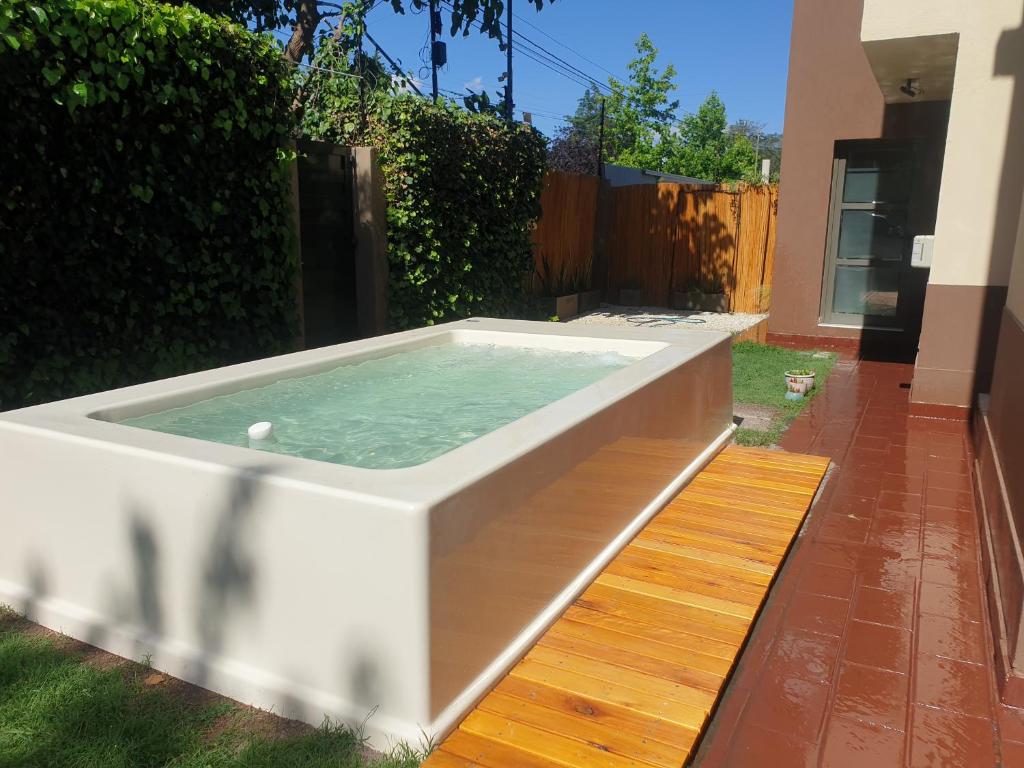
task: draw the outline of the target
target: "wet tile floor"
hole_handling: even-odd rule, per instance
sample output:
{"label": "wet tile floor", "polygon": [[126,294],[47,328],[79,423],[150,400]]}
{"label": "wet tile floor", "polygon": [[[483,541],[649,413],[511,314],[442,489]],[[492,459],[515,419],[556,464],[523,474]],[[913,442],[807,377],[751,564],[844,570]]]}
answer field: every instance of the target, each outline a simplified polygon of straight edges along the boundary
{"label": "wet tile floor", "polygon": [[967,423],[908,416],[910,365],[840,360],[823,391],[786,433],[782,445],[786,450],[831,456],[835,467],[771,595],[693,764],[703,767],[785,766],[956,766],[1024,766],[1024,711],[1001,705],[997,695],[979,561],[978,525],[971,490],[972,457]]}

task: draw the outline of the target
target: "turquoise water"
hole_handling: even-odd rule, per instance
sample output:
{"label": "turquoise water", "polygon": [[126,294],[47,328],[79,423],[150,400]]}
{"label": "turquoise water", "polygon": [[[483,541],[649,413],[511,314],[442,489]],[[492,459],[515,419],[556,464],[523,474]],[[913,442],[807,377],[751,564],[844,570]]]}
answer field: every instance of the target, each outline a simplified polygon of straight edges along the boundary
{"label": "turquoise water", "polygon": [[323,373],[280,380],[270,384],[123,421],[127,425],[233,445],[248,446],[247,428],[255,422],[272,421],[275,435],[261,450],[364,468],[397,468],[418,465],[456,448],[582,388],[629,364],[634,359],[614,353],[569,352],[479,344],[444,344],[343,365]]}

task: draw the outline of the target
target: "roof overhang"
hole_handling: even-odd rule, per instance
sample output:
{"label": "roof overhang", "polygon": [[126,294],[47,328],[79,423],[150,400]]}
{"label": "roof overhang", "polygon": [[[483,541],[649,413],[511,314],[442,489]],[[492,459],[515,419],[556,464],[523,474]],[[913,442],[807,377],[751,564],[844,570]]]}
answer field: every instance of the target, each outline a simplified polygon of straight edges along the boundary
{"label": "roof overhang", "polygon": [[[959,36],[955,33],[881,39],[862,40],[862,44],[873,72],[887,103],[909,103],[919,101],[950,100],[952,94]],[[921,91],[915,96],[911,96],[900,90],[909,79],[917,80]]]}

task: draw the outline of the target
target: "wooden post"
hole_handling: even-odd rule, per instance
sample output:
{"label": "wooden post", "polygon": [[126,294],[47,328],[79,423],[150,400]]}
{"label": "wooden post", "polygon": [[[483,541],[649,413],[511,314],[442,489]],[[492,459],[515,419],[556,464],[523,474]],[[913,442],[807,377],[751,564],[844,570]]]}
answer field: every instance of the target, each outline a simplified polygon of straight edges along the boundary
{"label": "wooden post", "polygon": [[386,237],[386,205],[383,180],[377,161],[377,150],[371,147],[352,147],[350,151],[353,189],[352,202],[355,245],[355,266],[358,328],[360,337],[369,337],[388,332],[388,306],[389,274]]}
{"label": "wooden post", "polygon": [[[289,178],[291,194],[292,228],[291,257],[295,267],[295,284],[294,291],[296,306],[296,316],[297,328],[293,343],[296,350],[305,350],[305,327],[302,270],[300,188],[299,183],[298,160],[297,158],[289,164]],[[297,148],[293,141],[288,149],[298,152]]]}

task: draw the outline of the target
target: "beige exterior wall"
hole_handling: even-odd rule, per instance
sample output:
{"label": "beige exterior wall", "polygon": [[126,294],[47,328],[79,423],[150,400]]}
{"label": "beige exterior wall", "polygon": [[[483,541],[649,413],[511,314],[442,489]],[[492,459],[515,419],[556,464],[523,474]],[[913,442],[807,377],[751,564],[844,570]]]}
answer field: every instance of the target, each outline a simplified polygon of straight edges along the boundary
{"label": "beige exterior wall", "polygon": [[866,42],[957,33],[959,37],[940,196],[938,204],[934,260],[929,283],[949,285],[1008,285],[1016,223],[1017,200],[1024,175],[1019,136],[1013,136],[1014,121],[1020,119],[1020,74],[1024,69],[1024,0],[865,0],[860,37]]}

